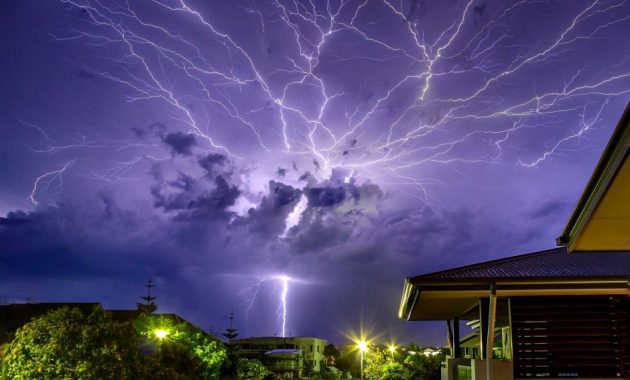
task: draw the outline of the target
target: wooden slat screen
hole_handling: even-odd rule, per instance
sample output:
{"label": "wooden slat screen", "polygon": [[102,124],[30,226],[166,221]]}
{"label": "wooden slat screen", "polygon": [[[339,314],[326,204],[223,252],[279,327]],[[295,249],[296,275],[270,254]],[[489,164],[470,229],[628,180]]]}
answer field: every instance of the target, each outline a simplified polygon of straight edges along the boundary
{"label": "wooden slat screen", "polygon": [[591,296],[573,296],[569,297],[511,297],[511,304],[515,378],[543,377],[622,378],[630,375],[630,326],[629,311],[630,303],[628,297]]}

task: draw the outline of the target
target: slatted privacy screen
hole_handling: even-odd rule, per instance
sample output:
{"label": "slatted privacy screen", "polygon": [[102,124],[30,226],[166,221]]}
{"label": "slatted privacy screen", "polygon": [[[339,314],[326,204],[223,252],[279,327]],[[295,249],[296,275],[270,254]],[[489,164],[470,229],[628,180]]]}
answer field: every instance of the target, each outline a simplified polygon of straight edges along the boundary
{"label": "slatted privacy screen", "polygon": [[511,304],[515,378],[575,377],[586,378],[623,378],[630,375],[630,322],[629,313],[630,303],[628,297],[590,296],[573,296],[569,297],[516,297],[511,299]]}

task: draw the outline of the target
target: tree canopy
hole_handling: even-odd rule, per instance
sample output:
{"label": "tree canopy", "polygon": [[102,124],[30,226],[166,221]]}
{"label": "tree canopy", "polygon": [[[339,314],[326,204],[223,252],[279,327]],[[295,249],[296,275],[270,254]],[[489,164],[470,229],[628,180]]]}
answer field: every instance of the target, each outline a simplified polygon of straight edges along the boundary
{"label": "tree canopy", "polygon": [[16,380],[47,379],[96,379],[173,380],[202,379],[215,380],[221,377],[221,370],[228,358],[223,343],[204,333],[199,329],[187,323],[178,323],[158,315],[143,315],[134,322],[118,322],[111,319],[108,313],[97,307],[89,316],[74,308],[61,308],[49,312],[35,319],[18,329],[14,339],[0,351],[0,378]]}
{"label": "tree canopy", "polygon": [[140,342],[132,324],[112,321],[101,308],[97,308],[89,315],[85,315],[77,309],[61,308],[50,312],[26,324],[17,331],[15,337],[4,350],[1,366],[2,379],[137,379],[153,378],[158,379],[177,378],[177,375],[162,367],[152,357],[143,357],[138,349]]}
{"label": "tree canopy", "polygon": [[255,359],[250,359],[242,358],[238,360],[237,373],[238,379],[249,380],[263,380],[269,377],[271,373],[260,361]]}

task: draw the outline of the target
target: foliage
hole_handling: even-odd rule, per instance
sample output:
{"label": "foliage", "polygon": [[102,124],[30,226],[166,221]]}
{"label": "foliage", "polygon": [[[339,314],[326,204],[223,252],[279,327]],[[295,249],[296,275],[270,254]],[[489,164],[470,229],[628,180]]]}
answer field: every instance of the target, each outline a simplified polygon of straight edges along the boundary
{"label": "foliage", "polygon": [[238,360],[237,369],[237,375],[238,379],[257,380],[262,380],[270,376],[271,372],[258,360],[254,359],[248,359],[242,358]]}
{"label": "foliage", "polygon": [[442,351],[437,355],[431,355],[427,356],[422,354],[422,350],[417,344],[411,344],[406,351],[402,351],[409,353],[405,356],[398,356],[396,360],[392,360],[391,354],[386,351],[378,349],[373,349],[366,353],[364,364],[364,378],[367,380],[440,380],[441,364],[444,361],[446,352]]}
{"label": "foliage", "polygon": [[365,359],[364,370],[364,378],[367,380],[404,380],[408,379],[407,373],[404,367],[399,363],[392,361],[390,356],[382,350],[376,349],[369,352]]}
{"label": "foliage", "polygon": [[339,359],[341,355],[339,351],[334,344],[327,344],[324,349],[324,355],[328,358],[333,357],[335,360],[335,362]]}
{"label": "foliage", "polygon": [[[211,337],[198,328],[187,323],[176,323],[172,319],[157,315],[144,315],[138,318],[136,325],[139,332],[155,345],[161,361],[165,363],[170,367],[191,378],[208,379],[219,379],[221,375],[221,370],[225,365],[228,358],[227,352],[223,343]],[[168,335],[163,339],[159,339],[154,335],[157,329],[166,331]]]}
{"label": "foliage", "polygon": [[2,362],[1,375],[3,379],[162,379],[177,379],[178,375],[151,358],[144,358],[138,349],[140,340],[131,324],[112,321],[102,309],[98,308],[90,315],[84,315],[79,309],[60,308],[35,319],[18,329],[14,338],[5,350]]}
{"label": "foliage", "polygon": [[[443,349],[439,355],[434,355],[426,356],[421,354],[409,355],[404,359],[404,365],[407,370],[409,375],[409,379],[426,380],[440,380],[441,364],[445,359],[446,353]],[[418,345],[409,349],[416,352],[420,352]]]}
{"label": "foliage", "polygon": [[360,373],[360,367],[359,350],[354,350],[356,351],[351,351],[347,352],[339,357],[336,361],[335,367],[344,372],[350,373],[354,377],[358,377]]}

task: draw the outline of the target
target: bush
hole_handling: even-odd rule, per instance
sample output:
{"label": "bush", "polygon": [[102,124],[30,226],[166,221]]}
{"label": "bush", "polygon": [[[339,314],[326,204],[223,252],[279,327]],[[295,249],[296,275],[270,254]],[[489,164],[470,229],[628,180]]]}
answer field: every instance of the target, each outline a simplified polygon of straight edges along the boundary
{"label": "bush", "polygon": [[237,371],[237,378],[240,380],[262,380],[268,378],[272,373],[258,360],[254,359],[247,359],[243,358],[238,360]]}

